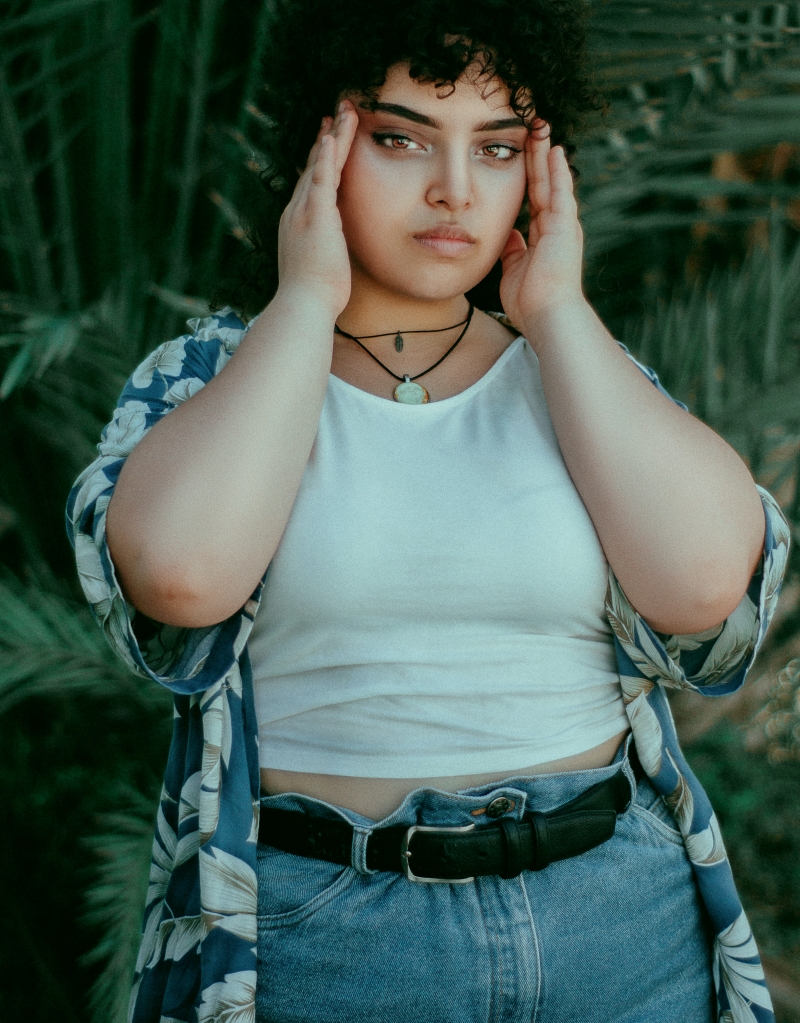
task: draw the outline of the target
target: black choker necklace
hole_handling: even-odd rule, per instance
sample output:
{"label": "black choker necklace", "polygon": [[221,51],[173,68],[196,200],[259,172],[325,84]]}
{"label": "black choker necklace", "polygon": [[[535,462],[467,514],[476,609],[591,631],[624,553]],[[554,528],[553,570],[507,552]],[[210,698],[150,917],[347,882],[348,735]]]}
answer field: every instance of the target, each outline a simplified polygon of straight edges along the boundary
{"label": "black choker necklace", "polygon": [[[395,401],[408,404],[421,404],[429,402],[429,394],[424,387],[412,382],[436,368],[457,346],[468,330],[474,311],[474,305],[470,302],[466,319],[448,327],[428,330],[396,331],[395,348],[398,353],[403,350],[403,333],[433,333],[447,331],[464,324],[463,329],[454,343],[437,362],[424,371],[411,377],[407,374],[399,376],[382,363],[373,353],[362,344],[362,340],[342,330],[335,324],[335,332],[355,342],[384,369],[397,380],[402,381],[394,388],[393,395]],[[363,339],[387,336],[395,332],[366,336]]]}

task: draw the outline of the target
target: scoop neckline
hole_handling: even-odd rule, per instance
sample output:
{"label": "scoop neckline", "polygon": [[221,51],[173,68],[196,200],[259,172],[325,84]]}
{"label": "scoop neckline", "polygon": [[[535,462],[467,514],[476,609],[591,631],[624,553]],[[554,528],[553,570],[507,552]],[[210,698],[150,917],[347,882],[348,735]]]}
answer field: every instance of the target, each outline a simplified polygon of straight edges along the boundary
{"label": "scoop neckline", "polygon": [[417,405],[407,404],[379,396],[356,386],[330,372],[329,378],[346,389],[362,396],[366,401],[377,402],[394,408],[418,410],[422,408],[429,410],[438,406],[450,407],[468,398],[488,384],[508,360],[513,352],[520,348],[519,341],[525,342],[524,336],[520,334],[513,340],[485,373],[472,384],[457,394],[441,399]]}

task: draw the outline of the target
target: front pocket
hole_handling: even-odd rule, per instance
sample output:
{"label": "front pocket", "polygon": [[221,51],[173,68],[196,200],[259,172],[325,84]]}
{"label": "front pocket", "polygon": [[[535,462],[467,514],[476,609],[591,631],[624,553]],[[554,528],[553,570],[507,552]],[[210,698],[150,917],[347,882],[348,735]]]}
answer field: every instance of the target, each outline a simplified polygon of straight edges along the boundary
{"label": "front pocket", "polygon": [[323,860],[299,856],[259,843],[257,855],[258,919],[271,924],[290,923],[303,918],[312,913],[349,886],[358,873],[351,867]]}
{"label": "front pocket", "polygon": [[630,811],[637,817],[645,822],[652,828],[675,844],[683,846],[683,837],[678,829],[673,815],[660,796],[648,781],[642,780],[637,783],[636,797],[630,807]]}

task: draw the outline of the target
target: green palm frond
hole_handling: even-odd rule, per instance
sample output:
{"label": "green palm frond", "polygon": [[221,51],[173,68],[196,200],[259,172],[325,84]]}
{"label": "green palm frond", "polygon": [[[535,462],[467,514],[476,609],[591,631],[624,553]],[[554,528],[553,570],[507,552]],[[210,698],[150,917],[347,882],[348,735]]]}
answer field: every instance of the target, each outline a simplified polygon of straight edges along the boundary
{"label": "green palm frond", "polygon": [[[53,705],[80,698],[109,709],[117,728],[126,726],[139,732],[144,765],[163,744],[164,735],[154,744],[153,724],[159,720],[159,732],[169,728],[171,697],[165,689],[132,675],[112,652],[84,605],[61,593],[7,578],[0,580],[0,718],[27,700],[44,700]],[[88,872],[92,878],[85,890],[85,924],[101,936],[82,961],[87,965],[104,964],[88,998],[93,1023],[125,1023],[130,986],[138,946],[150,861],[153,823],[157,804],[157,790],[144,794],[127,780],[136,766],[126,761],[109,769],[105,782],[107,803],[121,807],[116,814],[98,816],[96,833],[83,842],[93,862]]]}
{"label": "green palm frond", "polygon": [[[627,322],[624,339],[644,360],[656,365],[668,388],[716,427],[730,430],[738,424],[767,429],[800,421],[800,393],[781,404],[767,395],[780,392],[800,369],[800,244],[788,255],[772,244],[767,250],[756,245],[737,266],[715,271],[707,282],[680,283],[669,301],[662,300]],[[770,334],[781,355],[780,382],[774,368],[775,356],[767,342]]]}
{"label": "green palm frond", "polygon": [[[706,283],[681,284],[669,302],[660,301],[642,317],[632,317],[628,322],[627,342],[644,357],[657,364],[669,387],[705,419],[726,430],[740,424],[766,429],[800,420],[800,399],[778,404],[767,395],[780,392],[800,369],[800,246],[795,246],[794,253],[779,259],[773,251],[755,247],[738,266],[716,271]],[[777,339],[786,341],[780,382],[775,378],[765,340],[765,326],[772,321]],[[713,377],[716,387],[706,380]]]}
{"label": "green palm frond", "polygon": [[159,686],[133,675],[112,652],[85,606],[58,592],[50,592],[37,585],[26,586],[8,576],[0,580],[0,716],[22,701],[33,698],[60,700],[79,695],[117,701],[120,705],[139,712],[169,711],[170,695]]}
{"label": "green palm frond", "polygon": [[42,306],[52,310],[57,300],[51,265],[47,257],[47,244],[41,209],[34,189],[35,175],[32,170],[25,142],[25,126],[21,121],[3,62],[0,60],[0,141],[0,163],[5,169],[2,176],[3,200],[0,210],[0,240],[13,254],[13,265],[20,278],[15,283],[19,290],[34,295]]}
{"label": "green palm frond", "polygon": [[8,365],[0,385],[0,399],[7,398],[12,391],[32,377],[40,377],[54,360],[62,362],[73,350],[79,338],[82,325],[80,319],[69,315],[64,316],[41,314],[24,317],[16,332],[0,335],[0,347],[17,347],[18,351]]}
{"label": "green palm frond", "polygon": [[158,793],[146,794],[129,787],[117,793],[114,801],[121,809],[116,813],[103,815],[97,820],[98,833],[86,839],[85,844],[95,860],[94,878],[85,890],[85,923],[99,932],[101,936],[94,949],[82,959],[85,966],[101,962],[105,966],[90,991],[89,1002],[92,1023],[126,1023],[129,999],[140,940],[142,917],[149,877],[154,822],[158,803]]}
{"label": "green palm frond", "polygon": [[[39,561],[58,540],[64,547],[63,509],[70,483],[95,456],[97,442],[136,356],[132,349],[137,343],[133,296],[109,291],[100,301],[82,311],[57,314],[34,312],[21,296],[0,297],[0,316],[10,325],[0,337],[0,396],[5,428],[0,436],[0,500],[13,514],[9,529],[19,537],[28,560]],[[49,477],[50,504],[42,504],[43,477]],[[37,472],[30,471],[31,464],[37,464]],[[69,550],[64,546],[65,561]]]}
{"label": "green palm frond", "polygon": [[671,0],[648,5],[626,0],[612,0],[597,7],[591,39],[600,83],[608,89],[612,108],[602,124],[597,124],[581,145],[579,185],[590,275],[606,261],[609,253],[631,243],[667,239],[698,224],[746,225],[767,217],[773,203],[785,204],[800,195],[798,186],[778,181],[721,180],[714,174],[713,159],[718,153],[740,153],[800,140],[800,31],[797,5],[694,3]]}
{"label": "green palm frond", "polygon": [[689,64],[717,64],[727,82],[732,83],[738,65],[765,50],[783,47],[798,32],[796,10],[792,13],[790,4],[754,3],[747,0],[662,0],[640,2],[636,0],[596,0],[591,35],[591,45],[599,79],[606,86],[670,79],[684,71]]}

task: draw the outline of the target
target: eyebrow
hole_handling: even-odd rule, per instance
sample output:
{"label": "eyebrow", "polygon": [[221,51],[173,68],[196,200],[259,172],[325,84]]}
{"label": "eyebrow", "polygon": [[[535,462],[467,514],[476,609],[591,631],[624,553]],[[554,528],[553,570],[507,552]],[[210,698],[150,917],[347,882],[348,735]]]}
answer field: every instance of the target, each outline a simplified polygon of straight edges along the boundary
{"label": "eyebrow", "polygon": [[[401,105],[388,103],[374,102],[363,106],[373,112],[379,111],[392,114],[419,124],[441,130],[441,123],[423,114]],[[475,127],[474,131],[478,132],[487,131],[495,131],[520,127],[527,128],[522,118],[513,117],[486,121]]]}

